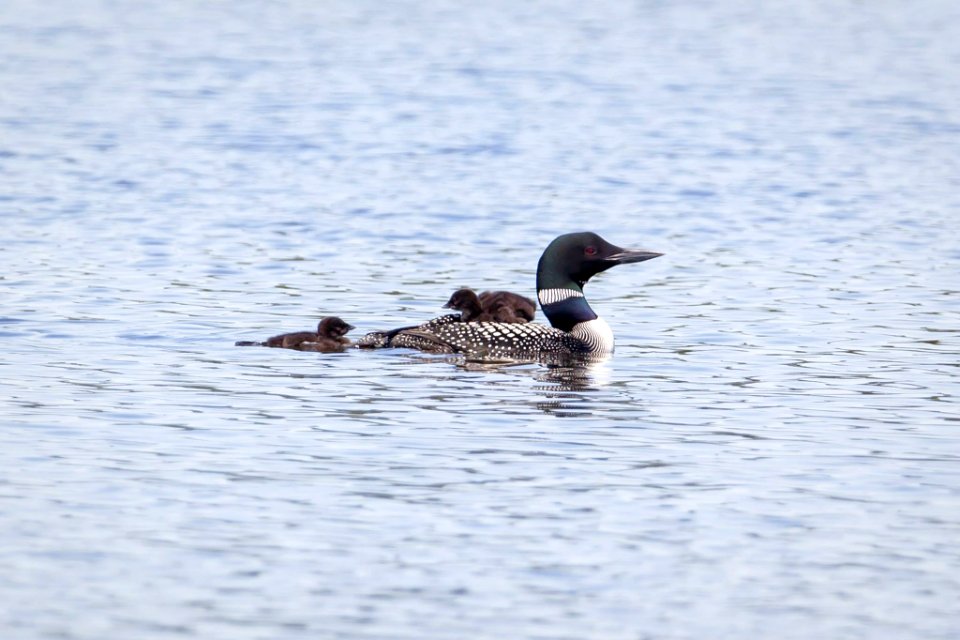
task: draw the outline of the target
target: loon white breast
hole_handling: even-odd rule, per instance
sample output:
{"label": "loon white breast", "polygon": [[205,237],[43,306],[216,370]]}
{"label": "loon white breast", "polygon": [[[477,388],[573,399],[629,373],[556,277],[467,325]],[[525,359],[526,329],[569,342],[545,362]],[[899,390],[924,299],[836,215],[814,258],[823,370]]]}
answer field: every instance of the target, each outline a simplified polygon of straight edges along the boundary
{"label": "loon white breast", "polygon": [[536,280],[538,301],[551,326],[534,323],[518,324],[498,322],[460,322],[460,316],[455,314],[441,317],[420,325],[367,334],[356,343],[360,348],[405,347],[439,353],[462,353],[472,359],[494,360],[536,357],[540,354],[583,355],[606,355],[614,351],[614,337],[609,325],[594,312],[583,293],[583,287],[590,278],[614,266],[645,261],[663,255],[653,251],[624,249],[611,244],[592,231],[562,235],[553,240],[544,251],[538,263]]}

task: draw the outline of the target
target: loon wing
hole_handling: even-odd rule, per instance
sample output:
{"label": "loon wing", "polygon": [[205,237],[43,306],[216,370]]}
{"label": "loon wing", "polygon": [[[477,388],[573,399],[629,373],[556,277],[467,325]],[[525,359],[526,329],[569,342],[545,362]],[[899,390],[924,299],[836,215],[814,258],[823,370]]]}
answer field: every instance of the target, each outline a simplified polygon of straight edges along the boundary
{"label": "loon wing", "polygon": [[389,346],[399,348],[410,348],[432,353],[444,353],[448,354],[457,352],[455,348],[450,345],[436,334],[428,330],[416,327],[412,328],[403,329],[392,338]]}
{"label": "loon wing", "polygon": [[556,328],[536,323],[460,322],[457,313],[436,318],[420,325],[403,327],[387,331],[375,331],[364,336],[356,343],[359,348],[382,348],[387,347],[410,348],[433,353],[461,353],[472,359],[492,361],[522,359],[536,359],[543,354],[576,355],[590,353],[590,345],[582,339]]}
{"label": "loon wing", "polygon": [[446,324],[433,328],[431,332],[437,340],[448,346],[453,352],[462,353],[472,358],[493,359],[503,359],[535,357],[543,353],[586,353],[590,347],[575,337],[559,329],[541,324],[529,323],[523,324],[487,322],[477,323],[456,323]]}
{"label": "loon wing", "polygon": [[417,345],[405,337],[417,332],[432,333],[437,327],[447,324],[460,322],[460,314],[449,314],[432,319],[424,324],[407,326],[385,331],[373,331],[360,338],[356,343],[357,348],[374,348],[407,347],[431,351],[432,349]]}

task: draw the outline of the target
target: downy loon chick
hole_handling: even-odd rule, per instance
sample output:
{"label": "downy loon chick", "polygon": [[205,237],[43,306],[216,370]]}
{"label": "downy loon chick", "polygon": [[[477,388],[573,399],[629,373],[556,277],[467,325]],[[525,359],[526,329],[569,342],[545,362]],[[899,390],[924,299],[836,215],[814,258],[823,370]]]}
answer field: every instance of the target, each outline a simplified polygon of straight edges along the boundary
{"label": "downy loon chick", "polygon": [[464,353],[469,359],[504,360],[534,358],[547,354],[592,356],[610,354],[614,349],[614,337],[609,325],[592,310],[583,293],[584,284],[593,276],[617,265],[640,262],[661,256],[659,252],[626,249],[613,245],[591,231],[561,235],[554,239],[544,251],[538,263],[536,280],[538,300],[551,325],[486,322],[467,323],[448,320],[446,315],[414,328],[406,327],[388,332],[375,332],[361,338],[358,347],[405,347],[440,353]]}
{"label": "downy loon chick", "polygon": [[[520,323],[528,322],[527,318],[517,314],[504,297],[494,298],[490,296],[490,292],[485,292],[479,296],[472,289],[462,288],[453,293],[444,307],[460,311],[460,322],[487,322]],[[487,295],[488,304],[483,304],[483,295]],[[519,298],[516,294],[508,294]]]}
{"label": "downy loon chick", "polygon": [[483,308],[495,308],[500,307],[508,309],[517,319],[513,322],[529,322],[534,319],[536,311],[536,304],[532,299],[507,291],[485,291],[479,294],[479,299]]}
{"label": "downy loon chick", "polygon": [[355,328],[336,316],[330,316],[322,319],[319,323],[316,332],[306,331],[283,334],[271,337],[263,342],[237,342],[236,346],[262,346],[310,351],[330,352],[342,350],[351,344],[350,340],[344,335]]}

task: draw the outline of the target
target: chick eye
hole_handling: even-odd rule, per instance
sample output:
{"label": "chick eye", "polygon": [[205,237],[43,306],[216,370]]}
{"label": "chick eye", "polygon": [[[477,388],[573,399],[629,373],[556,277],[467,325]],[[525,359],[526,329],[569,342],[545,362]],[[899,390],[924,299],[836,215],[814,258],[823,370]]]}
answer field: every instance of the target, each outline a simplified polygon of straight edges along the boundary
{"label": "chick eye", "polygon": [[584,250],[584,254],[588,256],[593,256],[597,254],[597,250],[596,247],[592,246],[587,246]]}

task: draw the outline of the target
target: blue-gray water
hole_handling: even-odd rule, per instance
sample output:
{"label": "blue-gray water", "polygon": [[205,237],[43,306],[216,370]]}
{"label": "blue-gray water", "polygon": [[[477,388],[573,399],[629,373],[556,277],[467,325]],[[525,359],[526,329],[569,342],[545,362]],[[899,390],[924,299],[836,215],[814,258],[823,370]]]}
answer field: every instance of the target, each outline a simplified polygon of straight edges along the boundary
{"label": "blue-gray water", "polygon": [[[960,630],[960,384],[960,5],[953,1],[674,2],[145,2],[5,0],[0,6],[0,617],[3,639],[201,638],[620,639],[947,639]],[[587,285],[587,296],[618,335],[616,357],[591,369],[475,368],[398,351],[322,354],[234,347],[232,342],[312,327],[320,315],[339,314],[364,332],[429,319],[459,285],[533,292],[535,261],[555,234],[591,228],[614,243],[664,251],[665,258],[610,270]]]}

